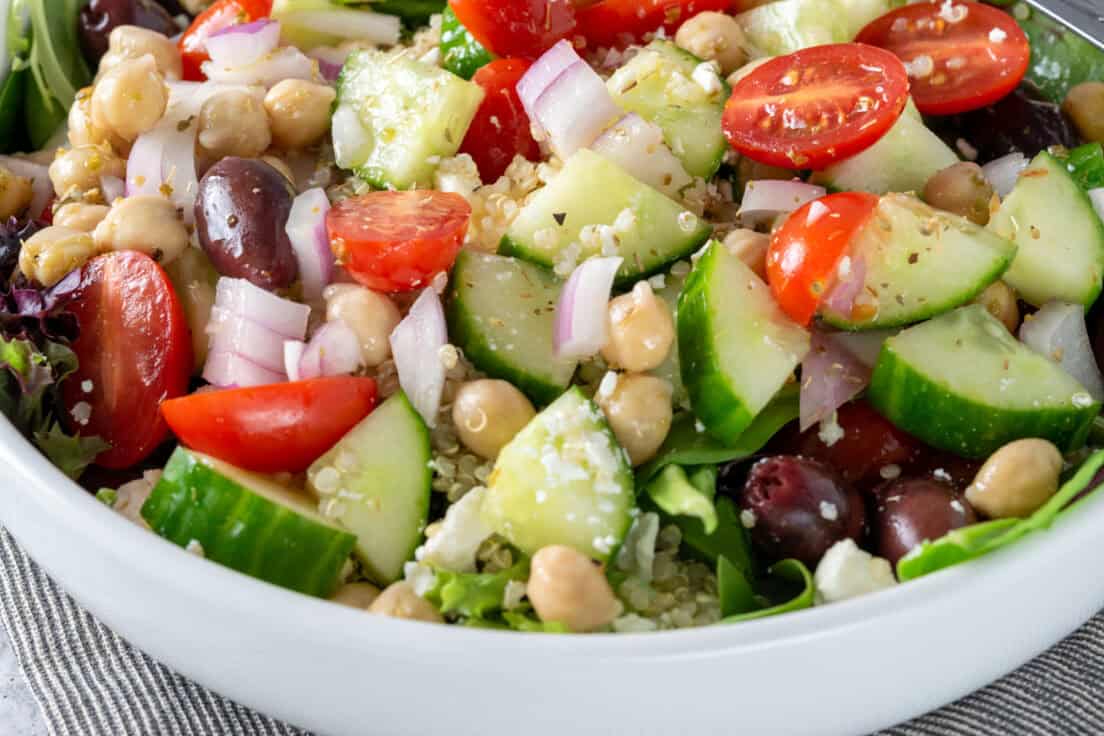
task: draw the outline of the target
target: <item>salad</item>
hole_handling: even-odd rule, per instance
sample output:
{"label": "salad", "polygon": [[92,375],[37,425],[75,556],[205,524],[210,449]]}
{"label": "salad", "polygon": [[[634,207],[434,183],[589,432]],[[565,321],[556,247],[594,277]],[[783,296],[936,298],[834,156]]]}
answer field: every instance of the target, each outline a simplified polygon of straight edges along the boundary
{"label": "salad", "polygon": [[1104,52],[1021,4],[882,0],[214,0],[14,0],[6,4],[5,64],[0,72],[0,309],[0,409],[57,467],[126,518],[195,555],[293,591],[404,619],[531,632],[637,632],[746,621],[855,598],[985,555],[1049,526],[1104,480],[1101,292],[1104,269]]}

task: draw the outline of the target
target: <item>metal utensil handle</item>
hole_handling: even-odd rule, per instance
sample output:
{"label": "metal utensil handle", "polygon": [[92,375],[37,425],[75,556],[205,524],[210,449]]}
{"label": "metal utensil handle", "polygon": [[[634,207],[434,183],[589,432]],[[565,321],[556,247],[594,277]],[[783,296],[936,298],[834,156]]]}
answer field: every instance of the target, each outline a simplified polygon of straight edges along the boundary
{"label": "metal utensil handle", "polygon": [[1100,48],[1104,50],[1104,0],[1025,0],[1027,4],[1055,19]]}

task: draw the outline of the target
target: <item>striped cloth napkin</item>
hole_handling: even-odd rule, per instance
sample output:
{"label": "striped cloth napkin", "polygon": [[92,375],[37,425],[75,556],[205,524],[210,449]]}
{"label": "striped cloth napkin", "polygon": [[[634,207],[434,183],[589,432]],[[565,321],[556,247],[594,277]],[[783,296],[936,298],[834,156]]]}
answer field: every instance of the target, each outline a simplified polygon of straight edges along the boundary
{"label": "striped cloth napkin", "polygon": [[[217,695],[176,674],[129,645],[81,609],[27,557],[7,532],[0,528],[0,618],[32,691],[42,710],[52,736],[307,736],[306,732],[250,710]],[[1093,736],[1104,734],[1104,612],[1048,652],[998,682],[940,710],[883,732],[879,736]]]}

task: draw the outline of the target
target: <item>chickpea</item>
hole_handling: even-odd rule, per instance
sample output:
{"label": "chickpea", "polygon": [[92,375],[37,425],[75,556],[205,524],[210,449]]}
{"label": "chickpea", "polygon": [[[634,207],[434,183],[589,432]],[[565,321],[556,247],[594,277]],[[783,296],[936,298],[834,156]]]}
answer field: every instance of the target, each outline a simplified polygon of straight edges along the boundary
{"label": "chickpea", "polygon": [[5,167],[0,166],[0,219],[6,220],[23,212],[30,204],[33,198],[33,190],[31,180],[24,177],[18,176]]}
{"label": "chickpea", "polygon": [[182,72],[181,55],[176,45],[163,34],[146,28],[132,25],[122,25],[114,28],[109,35],[109,47],[107,53],[100,59],[98,75],[102,76],[109,70],[125,61],[138,59],[147,54],[153,56],[158,70],[167,80],[181,80]]}
{"label": "chickpea", "polygon": [[91,145],[95,146],[106,145],[120,151],[126,150],[126,142],[92,122],[91,109],[92,87],[85,87],[77,93],[68,114],[68,137],[72,146],[78,147]]}
{"label": "chickpea", "polygon": [[1008,329],[1010,333],[1015,334],[1020,324],[1020,315],[1017,296],[1014,290],[1002,281],[996,281],[975,298],[974,302],[982,305]]}
{"label": "chickpea", "polygon": [[1070,89],[1062,105],[1063,111],[1070,117],[1081,136],[1091,142],[1104,142],[1104,81],[1089,81],[1077,85]]}
{"label": "chickpea", "polygon": [[331,107],[336,93],[332,87],[298,79],[287,79],[276,84],[264,97],[264,106],[271,122],[273,139],[278,147],[292,149],[307,147],[321,139],[329,131]]}
{"label": "chickpea", "polygon": [[367,609],[369,613],[403,619],[437,623],[443,623],[444,619],[434,606],[415,592],[413,587],[408,581],[400,581],[390,585],[371,603]]}
{"label": "chickpea", "polygon": [[483,379],[466,383],[459,389],[453,405],[452,417],[460,439],[466,447],[487,460],[496,458],[499,452],[535,415],[534,407],[526,397],[510,383],[501,380]]}
{"label": "chickpea", "polygon": [[654,369],[663,363],[675,339],[675,328],[670,309],[664,302],[656,297],[648,281],[638,281],[630,293],[619,296],[610,301],[608,307],[608,341],[600,352],[609,364],[629,371],[640,372]]}
{"label": "chickpea", "polygon": [[112,206],[103,221],[96,226],[93,237],[100,250],[130,250],[145,253],[163,264],[171,263],[189,246],[190,236],[174,205],[167,199],[159,195],[138,195],[117,200]]}
{"label": "chickpea", "polygon": [[48,172],[53,186],[58,198],[64,200],[96,193],[95,199],[102,201],[102,196],[99,192],[101,176],[125,177],[125,162],[115,154],[108,145],[99,145],[84,145],[69,149],[59,149],[55,159],[50,165]]}
{"label": "chickpea", "polygon": [[334,602],[355,608],[368,610],[381,593],[380,588],[365,582],[343,584],[330,599]]}
{"label": "chickpea", "polygon": [[45,286],[52,286],[72,270],[81,266],[100,251],[89,234],[61,226],[50,226],[36,233],[25,241],[19,255],[19,267],[23,274]]}
{"label": "chickpea", "polygon": [[532,557],[530,576],[527,586],[527,594],[536,612],[542,621],[563,623],[570,631],[582,633],[593,631],[609,624],[621,613],[622,607],[601,569],[586,556],[569,546],[553,545],[539,549]]}
{"label": "chickpea", "polygon": [[980,166],[971,162],[959,162],[941,170],[932,176],[925,185],[922,198],[932,206],[964,217],[981,226],[987,225],[990,217],[990,203],[994,194],[993,188],[984,175]]}
{"label": "chickpea", "polygon": [[148,54],[137,59],[123,61],[107,71],[95,85],[91,98],[91,120],[94,125],[117,135],[125,141],[133,141],[142,133],[154,127],[164,114],[168,100],[168,89],[152,55]]}
{"label": "chickpea", "polygon": [[401,320],[401,313],[389,297],[361,286],[350,284],[334,284],[324,290],[323,297],[326,302],[326,320],[331,321],[341,320],[350,327],[358,337],[361,345],[361,357],[366,367],[376,367],[388,359],[391,354],[389,339],[391,333]]}
{"label": "chickpea", "polygon": [[71,202],[62,206],[54,213],[53,224],[83,232],[92,233],[96,227],[106,216],[109,211],[109,206],[97,204],[88,204],[81,202]]}
{"label": "chickpea", "polygon": [[1005,445],[992,454],[981,467],[965,494],[971,505],[991,518],[1026,517],[1043,505],[1057,490],[1063,459],[1057,447],[1044,439],[1020,439]]}
{"label": "chickpea", "polygon": [[742,228],[731,232],[725,237],[723,244],[728,251],[739,258],[761,278],[766,281],[766,257],[770,242],[770,236],[750,229]]}
{"label": "chickpea", "polygon": [[633,466],[640,465],[653,457],[665,439],[670,429],[673,413],[671,403],[673,389],[667,381],[653,376],[640,374],[626,374],[618,377],[611,391],[605,388],[605,379],[594,399],[602,409],[616,438],[628,454]]}
{"label": "chickpea", "polygon": [[230,156],[249,158],[257,157],[268,148],[272,140],[268,118],[258,96],[244,90],[227,90],[214,95],[205,102],[200,110],[197,139],[200,149],[211,158],[224,158]]}
{"label": "chickpea", "polygon": [[191,334],[194,360],[193,368],[195,373],[201,372],[205,364],[209,345],[209,337],[207,329],[216,295],[215,284],[218,277],[217,273],[204,252],[200,248],[188,247],[166,269],[183,308]]}
{"label": "chickpea", "polygon": [[733,17],[719,12],[702,12],[687,20],[678,30],[675,37],[676,44],[683,49],[706,61],[715,61],[720,65],[722,74],[728,75],[748,62],[747,40],[742,29]]}

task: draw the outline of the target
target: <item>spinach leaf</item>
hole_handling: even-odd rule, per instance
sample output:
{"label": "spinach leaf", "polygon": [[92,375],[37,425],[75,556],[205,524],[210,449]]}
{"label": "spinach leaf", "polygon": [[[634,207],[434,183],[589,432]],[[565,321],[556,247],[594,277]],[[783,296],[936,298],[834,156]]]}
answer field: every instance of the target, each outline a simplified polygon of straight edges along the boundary
{"label": "spinach leaf", "polygon": [[542,622],[532,614],[515,611],[508,611],[503,613],[503,618],[509,628],[513,630],[532,633],[570,633],[564,624],[557,622]]}
{"label": "spinach leaf", "polygon": [[29,0],[32,41],[30,53],[30,69],[32,81],[27,92],[26,122],[32,145],[36,148],[42,147],[56,131],[64,120],[78,90],[91,81],[91,74],[83,58],[77,38],[78,14],[82,3],[78,0]]}
{"label": "spinach leaf", "polygon": [[1096,474],[1104,464],[1104,451],[1098,451],[1089,457],[1075,474],[1040,508],[1025,519],[998,519],[957,529],[938,539],[922,543],[897,563],[897,578],[903,582],[979,557],[1011,544],[1031,532],[1048,528],[1062,512],[1095,488]]}
{"label": "spinach leaf", "polygon": [[1104,187],[1104,144],[1097,142],[1083,145],[1070,151],[1062,158],[1073,177],[1083,189],[1088,190]]}
{"label": "spinach leaf", "polygon": [[815,588],[812,574],[804,564],[797,560],[791,559],[782,560],[769,568],[767,577],[752,583],[740,569],[721,557],[718,563],[718,590],[723,616],[722,623],[734,623],[772,616],[812,607],[815,595]]}
{"label": "spinach leaf", "polygon": [[489,63],[494,57],[486,48],[481,45],[461,23],[450,7],[446,7],[442,15],[440,47],[443,67],[464,79],[470,80],[477,70]]}
{"label": "spinach leaf", "polygon": [[696,482],[691,481],[682,465],[669,465],[645,487],[645,492],[658,509],[668,515],[696,518],[702,522],[705,534],[709,535],[716,531],[718,524],[717,514],[712,498],[715,492],[716,476],[717,472],[715,466],[704,466],[695,471]]}
{"label": "spinach leaf", "polygon": [[689,553],[715,565],[722,555],[738,567],[750,573],[753,568],[753,560],[748,532],[741,522],[734,502],[729,497],[720,497],[714,502],[718,525],[712,533],[706,533],[701,520],[697,518],[680,516],[670,517],[669,521],[677,526],[682,534],[682,543]]}
{"label": "spinach leaf", "polygon": [[1045,97],[1054,103],[1061,104],[1070,88],[1086,81],[1104,79],[1104,52],[1061,24],[1042,13],[1033,10],[1019,2],[1013,9],[1013,14],[1028,37],[1031,45],[1031,59],[1026,78],[1035,84]]}
{"label": "spinach leaf", "polygon": [[[446,0],[369,0],[364,7],[375,12],[399,16],[409,28],[425,25],[431,15],[441,12],[446,6]],[[337,0],[345,4],[359,4],[366,0]]]}

